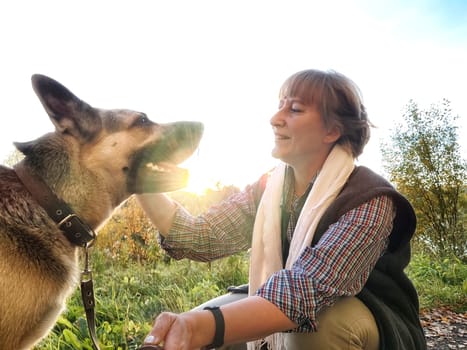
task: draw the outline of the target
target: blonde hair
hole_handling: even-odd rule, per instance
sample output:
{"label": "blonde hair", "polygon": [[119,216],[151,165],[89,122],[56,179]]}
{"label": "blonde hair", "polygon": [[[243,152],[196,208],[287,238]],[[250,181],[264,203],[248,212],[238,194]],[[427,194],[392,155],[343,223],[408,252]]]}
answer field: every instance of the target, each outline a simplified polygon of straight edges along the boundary
{"label": "blonde hair", "polygon": [[373,125],[369,122],[365,108],[362,102],[361,92],[356,84],[344,75],[335,71],[323,71],[310,69],[301,71],[294,74],[287,79],[282,86],[279,94],[281,99],[289,97],[299,98],[305,105],[312,105],[316,107],[320,113],[326,127],[337,127],[342,135],[336,142],[337,143],[350,148],[354,158],[357,158],[363,151],[363,149],[370,137],[370,129]]}

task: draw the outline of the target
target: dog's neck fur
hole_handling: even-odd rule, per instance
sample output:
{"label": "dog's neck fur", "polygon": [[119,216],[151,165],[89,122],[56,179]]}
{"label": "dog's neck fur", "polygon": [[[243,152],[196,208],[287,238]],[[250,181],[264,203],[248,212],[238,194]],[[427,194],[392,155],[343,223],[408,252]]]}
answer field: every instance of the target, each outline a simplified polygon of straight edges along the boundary
{"label": "dog's neck fur", "polygon": [[[27,143],[16,144],[17,148],[27,157],[22,161],[24,167],[28,167],[28,172],[36,175],[43,180],[54,194],[69,205],[76,213],[80,217],[88,223],[93,230],[98,230],[111,215],[115,208],[128,198],[129,193],[114,193],[117,191],[97,192],[88,190],[92,188],[101,188],[108,184],[98,184],[102,179],[88,169],[82,167],[79,159],[79,145],[73,145],[73,141],[65,143],[62,136],[51,134],[46,138],[43,137]],[[109,197],[109,193],[115,194],[115,198]],[[44,158],[49,159],[47,163],[42,162]]]}
{"label": "dog's neck fur", "polygon": [[39,177],[31,172],[25,165],[24,160],[16,165],[14,169],[18,177],[25,187],[42,208],[46,211],[50,218],[56,222],[58,226],[64,233],[68,240],[73,244],[77,246],[85,246],[95,239],[96,235],[92,229],[76,215],[70,207],[62,200],[56,196],[45,182]]}

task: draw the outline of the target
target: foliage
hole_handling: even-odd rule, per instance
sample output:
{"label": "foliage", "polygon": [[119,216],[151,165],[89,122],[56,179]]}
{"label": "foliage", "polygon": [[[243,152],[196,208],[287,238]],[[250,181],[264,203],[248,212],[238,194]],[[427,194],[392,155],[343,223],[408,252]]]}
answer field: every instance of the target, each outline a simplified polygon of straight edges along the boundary
{"label": "foliage", "polygon": [[10,166],[12,166],[20,161],[24,158],[24,155],[20,152],[17,150],[15,150],[11,152],[3,162],[0,162],[0,164],[4,164]]}
{"label": "foliage", "polygon": [[454,257],[439,259],[434,259],[430,256],[422,253],[414,254],[407,270],[408,275],[414,283],[419,295],[421,309],[429,309],[445,305],[449,305],[455,309],[457,309],[461,312],[467,311],[467,264],[463,262],[458,258]]}
{"label": "foliage", "polygon": [[466,189],[467,169],[466,160],[461,157],[459,145],[457,141],[457,128],[455,124],[457,117],[452,115],[449,101],[444,100],[438,105],[432,105],[429,110],[420,110],[415,102],[410,101],[403,116],[403,123],[398,124],[393,131],[390,144],[382,144],[383,161],[386,171],[390,174],[390,179],[414,206],[418,218],[417,235],[419,248],[423,248],[435,255],[448,256],[452,255],[467,259],[467,242],[465,229],[466,206],[467,200]]}
{"label": "foliage", "polygon": [[[227,286],[245,283],[248,271],[248,258],[244,253],[214,262],[210,264],[193,262],[187,260],[173,261],[169,263],[132,261],[115,259],[94,248],[92,254],[96,302],[97,333],[102,349],[136,349],[149,331],[154,317],[162,311],[184,312],[225,292]],[[50,335],[37,346],[35,350],[57,350],[74,349],[91,350],[91,344],[88,334],[84,311],[79,290],[77,290],[67,303],[67,308]]]}
{"label": "foliage", "polygon": [[154,228],[146,217],[142,209],[138,206],[134,197],[132,197],[121,206],[99,231],[96,243],[97,248],[113,260],[117,259],[122,264],[128,264],[133,261],[142,262],[160,260],[163,255],[157,241],[157,236]]}

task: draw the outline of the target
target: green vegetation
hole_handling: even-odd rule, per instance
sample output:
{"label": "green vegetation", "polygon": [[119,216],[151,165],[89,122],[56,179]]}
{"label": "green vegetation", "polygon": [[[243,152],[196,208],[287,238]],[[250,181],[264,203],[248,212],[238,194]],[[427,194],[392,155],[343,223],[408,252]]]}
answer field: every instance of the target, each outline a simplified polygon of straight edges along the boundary
{"label": "green vegetation", "polygon": [[458,116],[453,115],[448,99],[438,104],[434,104],[427,110],[421,110],[414,101],[410,101],[405,109],[402,122],[396,125],[391,134],[390,141],[381,145],[384,166],[389,175],[390,180],[394,183],[398,190],[405,195],[414,207],[417,215],[417,229],[416,240],[417,246],[432,255],[444,257],[456,256],[467,263],[467,239],[465,223],[467,212],[467,163],[461,152],[458,140]]}
{"label": "green vegetation", "polygon": [[461,312],[467,311],[467,264],[461,261],[459,258],[455,257],[440,259],[435,259],[423,253],[415,253],[412,258],[407,270],[408,275],[414,283],[419,295],[420,301],[420,307],[423,309],[429,309],[441,306],[450,306],[453,310]]}
{"label": "green vegetation", "polygon": [[[225,292],[228,286],[245,283],[247,274],[247,257],[242,254],[217,261],[210,264],[192,262],[187,260],[177,261],[138,262],[125,259],[121,262],[95,249],[90,257],[93,264],[93,273],[96,301],[97,334],[103,349],[136,349],[149,331],[155,315],[163,311],[181,312],[186,311],[204,302]],[[66,310],[49,336],[35,349],[48,350],[83,349],[92,350],[91,341],[88,337],[88,330],[79,290],[77,290],[68,302]]]}

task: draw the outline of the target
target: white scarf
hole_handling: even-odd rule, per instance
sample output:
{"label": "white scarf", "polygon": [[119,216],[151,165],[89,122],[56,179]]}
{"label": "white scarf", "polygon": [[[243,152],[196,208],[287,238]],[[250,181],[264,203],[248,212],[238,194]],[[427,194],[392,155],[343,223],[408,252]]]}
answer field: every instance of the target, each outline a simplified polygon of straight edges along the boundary
{"label": "white scarf", "polygon": [[[281,214],[280,203],[282,195],[286,164],[280,163],[274,170],[269,178],[258,209],[254,226],[250,263],[249,280],[249,287],[250,295],[254,295],[258,288],[267,281],[270,276],[283,268],[281,234]],[[350,153],[343,147],[339,145],[335,145],[326,160],[304,204],[296,225],[290,246],[288,258],[285,267],[290,269],[303,250],[311,244],[316,227],[325,211],[334,200],[343,187],[354,168],[354,160]],[[272,349],[277,350],[283,347],[279,345],[280,332],[272,339],[268,339],[269,343],[274,345]],[[248,343],[248,349],[257,349],[259,342]]]}

